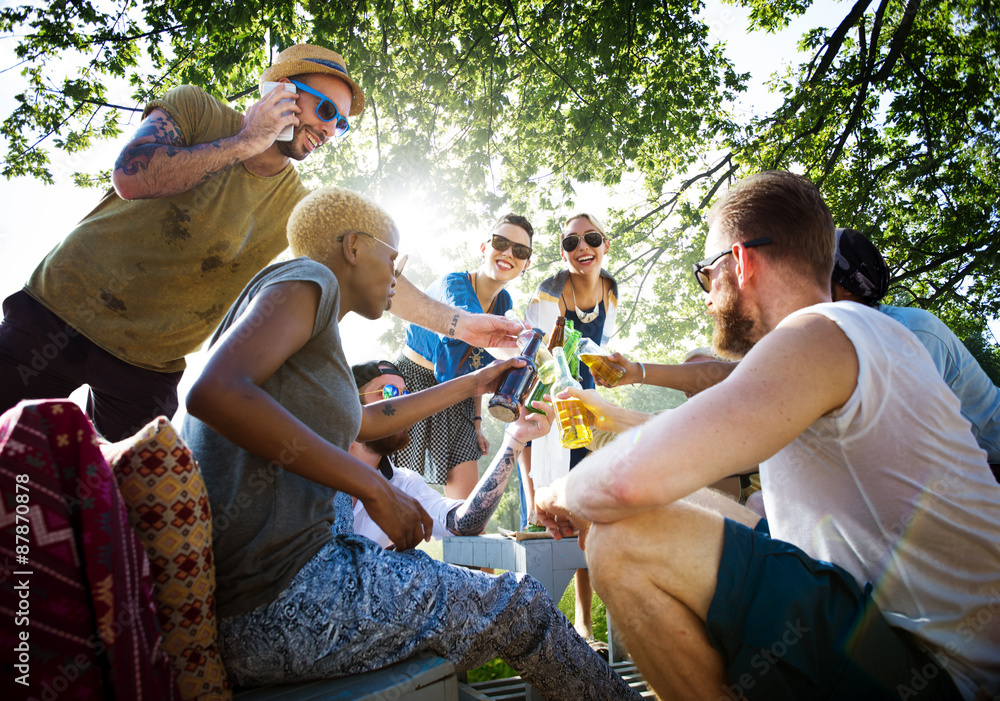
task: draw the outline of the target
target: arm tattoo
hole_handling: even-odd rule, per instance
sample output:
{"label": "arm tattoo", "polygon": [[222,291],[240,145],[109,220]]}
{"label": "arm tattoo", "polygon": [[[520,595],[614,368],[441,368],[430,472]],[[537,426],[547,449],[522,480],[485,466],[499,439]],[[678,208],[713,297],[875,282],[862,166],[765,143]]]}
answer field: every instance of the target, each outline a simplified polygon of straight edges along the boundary
{"label": "arm tattoo", "polygon": [[[168,157],[174,157],[185,144],[184,138],[175,120],[165,113],[148,119],[143,122],[132,139],[123,150],[116,163],[115,169],[120,170],[126,175],[135,175],[141,170],[145,171],[148,167],[149,162],[158,150],[163,149]],[[146,141],[137,144],[136,140],[152,137],[152,141]]]}
{"label": "arm tattoo", "polygon": [[[132,140],[123,150],[116,163],[115,169],[127,176],[133,176],[142,171],[147,171],[150,163],[158,153],[162,153],[166,158],[171,159],[183,153],[192,154],[199,151],[217,150],[223,147],[218,142],[210,142],[187,147],[184,136],[175,120],[165,112],[144,120]],[[240,163],[240,159],[235,158],[212,170],[205,170],[199,182],[202,183]],[[141,139],[150,138],[151,140],[135,143]]]}
{"label": "arm tattoo", "polygon": [[386,403],[381,410],[383,415],[391,417],[396,413],[396,410],[390,403]]}
{"label": "arm tattoo", "polygon": [[481,482],[482,486],[477,488],[464,503],[454,508],[447,514],[446,523],[448,530],[459,535],[475,535],[482,532],[495,511],[504,493],[510,476],[517,463],[517,458],[520,451],[515,452],[509,445],[505,445],[489,467]]}
{"label": "arm tattoo", "polygon": [[457,312],[454,316],[448,329],[448,337],[455,337],[455,333],[459,320],[460,316]]}

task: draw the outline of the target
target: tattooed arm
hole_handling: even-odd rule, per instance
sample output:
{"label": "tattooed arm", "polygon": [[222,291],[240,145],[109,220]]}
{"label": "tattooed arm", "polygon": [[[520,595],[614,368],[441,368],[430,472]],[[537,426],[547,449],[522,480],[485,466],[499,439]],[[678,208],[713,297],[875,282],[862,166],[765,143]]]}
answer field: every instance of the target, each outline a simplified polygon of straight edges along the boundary
{"label": "tattooed arm", "polygon": [[[119,196],[127,200],[165,197],[187,191],[218,174],[262,152],[271,146],[280,130],[289,123],[297,124],[298,106],[286,102],[298,98],[291,93],[274,90],[251,107],[244,116],[242,130],[234,136],[216,141],[189,146],[177,123],[164,109],[153,109],[140,125],[132,140],[125,146],[116,162],[112,182]],[[278,106],[279,97],[287,101]]]}
{"label": "tattooed arm", "polygon": [[468,498],[449,512],[446,519],[447,529],[457,535],[475,535],[482,532],[498,506],[513,470],[517,469],[517,462],[526,442],[546,434],[551,426],[553,416],[551,406],[544,402],[535,402],[534,406],[547,412],[543,415],[523,411],[520,418],[506,429],[502,445],[484,474]]}

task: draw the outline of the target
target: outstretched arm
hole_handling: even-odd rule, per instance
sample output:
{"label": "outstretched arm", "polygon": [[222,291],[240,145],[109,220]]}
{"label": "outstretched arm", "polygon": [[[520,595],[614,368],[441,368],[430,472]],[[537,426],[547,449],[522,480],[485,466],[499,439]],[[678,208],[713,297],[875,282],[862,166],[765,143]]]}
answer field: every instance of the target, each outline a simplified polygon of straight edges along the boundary
{"label": "outstretched arm", "polygon": [[365,442],[388,436],[411,427],[415,423],[447,408],[466,398],[480,396],[494,391],[508,368],[524,366],[524,361],[519,359],[496,361],[480,369],[426,389],[399,397],[379,401],[363,406],[362,425],[356,441]]}
{"label": "outstretched arm", "polygon": [[275,89],[250,108],[244,117],[241,131],[234,136],[212,142],[188,146],[178,124],[164,109],[153,109],[140,125],[135,135],[120,154],[112,174],[112,182],[119,196],[126,200],[158,198],[185,192],[269,148],[282,129],[289,124],[298,124],[297,94]]}
{"label": "outstretched arm", "polygon": [[406,321],[452,338],[457,338],[473,346],[488,348],[516,347],[516,339],[523,326],[514,320],[492,314],[473,314],[431,298],[402,276],[397,278],[396,292],[390,311]]}
{"label": "outstretched arm", "polygon": [[729,376],[737,366],[737,362],[715,361],[693,362],[677,364],[659,364],[634,362],[619,353],[614,353],[609,356],[610,361],[620,365],[627,370],[617,386],[640,383],[674,389],[691,394],[695,394],[717,384]]}
{"label": "outstretched arm", "polygon": [[546,434],[550,428],[553,418],[551,406],[544,402],[535,402],[534,407],[547,412],[543,415],[523,411],[522,416],[505,430],[504,441],[487,470],[465,502],[451,510],[447,516],[447,529],[457,535],[475,535],[481,533],[497,508],[506,488],[510,475],[517,466],[518,458],[527,442]]}
{"label": "outstretched arm", "polygon": [[726,382],[701,393],[682,405],[619,437],[615,442],[591,455],[572,472],[536,494],[536,512],[584,521],[610,522],[676,501],[719,479],[740,472],[771,457],[820,417],[845,404],[857,385],[858,361],[852,343],[833,321],[816,315],[803,315],[769,333],[756,345]]}

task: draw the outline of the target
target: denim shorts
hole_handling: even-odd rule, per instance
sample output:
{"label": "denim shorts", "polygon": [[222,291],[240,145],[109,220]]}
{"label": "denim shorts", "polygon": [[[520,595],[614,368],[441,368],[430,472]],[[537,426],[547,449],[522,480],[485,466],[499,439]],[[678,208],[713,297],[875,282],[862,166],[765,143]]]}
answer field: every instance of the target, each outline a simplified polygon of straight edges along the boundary
{"label": "denim shorts", "polygon": [[711,645],[723,656],[729,682],[718,699],[845,699],[921,699],[958,700],[962,699],[949,674],[916,645],[909,633],[890,627],[872,599],[870,584],[863,591],[848,572],[834,564],[815,560],[793,545],[770,537],[764,519],[755,530],[727,519],[715,594],[709,608],[706,626]]}

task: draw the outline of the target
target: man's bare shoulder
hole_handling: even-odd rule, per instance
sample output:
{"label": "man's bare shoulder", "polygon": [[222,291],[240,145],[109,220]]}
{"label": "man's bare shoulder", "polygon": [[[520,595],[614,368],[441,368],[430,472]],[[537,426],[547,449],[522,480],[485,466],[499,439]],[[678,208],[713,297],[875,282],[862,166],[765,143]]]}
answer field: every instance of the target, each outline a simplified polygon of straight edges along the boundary
{"label": "man's bare shoulder", "polygon": [[775,401],[787,401],[790,395],[799,395],[798,405],[804,408],[800,400],[809,399],[804,403],[812,409],[809,413],[819,417],[842,406],[855,390],[858,376],[858,359],[853,343],[835,322],[823,315],[815,313],[799,315],[780,324],[761,339],[740,364],[730,379],[753,385],[760,398],[768,397]]}

